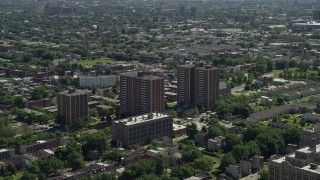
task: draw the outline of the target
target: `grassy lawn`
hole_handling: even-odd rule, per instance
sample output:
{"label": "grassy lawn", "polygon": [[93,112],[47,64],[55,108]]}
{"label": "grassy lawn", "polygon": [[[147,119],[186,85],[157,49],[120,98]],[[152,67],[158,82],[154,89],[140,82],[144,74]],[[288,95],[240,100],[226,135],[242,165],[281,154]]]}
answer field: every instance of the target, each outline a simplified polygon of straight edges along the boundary
{"label": "grassy lawn", "polygon": [[265,121],[260,121],[258,122],[260,126],[267,126],[271,121],[272,123],[272,120],[269,120]]}
{"label": "grassy lawn", "polygon": [[291,101],[294,102],[307,102],[311,100],[312,100],[312,98],[320,97],[319,96],[320,94],[315,94],[317,95],[308,96],[293,100]]}
{"label": "grassy lawn", "polygon": [[92,66],[96,64],[109,63],[114,61],[115,60],[109,59],[105,58],[107,59],[92,59],[80,60],[75,63],[82,65],[83,66]]}
{"label": "grassy lawn", "polygon": [[[301,129],[305,128],[309,128],[310,126],[311,125],[307,123],[306,122],[304,126],[301,126],[301,123],[300,123],[302,119],[301,118],[301,114],[286,114],[290,117],[286,118],[282,117],[281,119],[281,123],[285,124],[292,127],[296,127]],[[266,125],[266,126],[273,121],[272,120],[271,118],[270,120],[265,121],[261,121],[260,120],[259,125]]]}
{"label": "grassy lawn", "polygon": [[[212,174],[211,178],[213,179],[217,179],[216,177],[218,176],[216,175],[220,173],[219,167],[221,162],[221,158],[217,157],[214,155],[209,155],[209,153],[203,152],[203,156],[207,157],[214,161],[215,162],[213,168],[212,166],[211,174]],[[213,153],[211,154],[215,154],[217,153]]]}
{"label": "grassy lawn", "polygon": [[220,163],[220,158],[210,156],[206,155],[204,155],[204,156],[209,158],[215,162],[214,166],[213,167],[213,171],[217,171],[218,167],[219,169]]}
{"label": "grassy lawn", "polygon": [[230,32],[231,33],[242,32],[242,29],[236,28],[230,28],[226,29],[221,29],[222,32]]}
{"label": "grassy lawn", "polygon": [[94,133],[99,131],[95,129],[87,129],[85,130],[79,131],[79,134],[84,134],[88,133],[89,134]]}
{"label": "grassy lawn", "polygon": [[274,78],[279,78],[279,74],[284,70],[273,70],[271,74],[273,74]]}
{"label": "grassy lawn", "polygon": [[[16,175],[10,176],[10,178],[12,180],[20,180],[23,175],[23,172],[19,172],[15,174]],[[0,180],[4,180],[5,178],[4,177],[0,177]]]}
{"label": "grassy lawn", "polygon": [[[284,71],[282,70],[274,70],[270,73],[268,74],[274,74],[272,75],[276,78],[279,78],[279,74]],[[288,70],[292,71],[294,73],[303,73],[297,68],[289,68]],[[318,72],[315,70],[309,69],[305,72],[308,74],[315,73],[317,74]]]}
{"label": "grassy lawn", "polygon": [[287,119],[284,119],[283,117],[282,121],[283,123],[293,127],[302,128],[309,128],[310,126],[311,125],[307,123],[306,122],[304,126],[300,126],[302,125],[300,123],[302,119],[301,118],[301,114],[291,114],[288,116],[291,116]]}
{"label": "grassy lawn", "polygon": [[177,106],[177,102],[169,102],[171,103],[167,103],[167,104],[169,108],[173,108],[173,107]]}
{"label": "grassy lawn", "polygon": [[268,109],[268,107],[264,106],[256,105],[258,106],[252,106],[252,108],[253,112],[257,112],[262,111]]}

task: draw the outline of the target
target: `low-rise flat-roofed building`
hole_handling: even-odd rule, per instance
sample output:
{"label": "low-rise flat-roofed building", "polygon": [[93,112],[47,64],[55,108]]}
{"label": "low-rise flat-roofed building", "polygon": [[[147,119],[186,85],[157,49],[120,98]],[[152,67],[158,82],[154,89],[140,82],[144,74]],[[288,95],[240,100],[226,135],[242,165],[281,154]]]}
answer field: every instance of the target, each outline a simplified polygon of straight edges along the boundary
{"label": "low-rise flat-roofed building", "polygon": [[225,82],[219,82],[219,96],[231,95],[231,87]]}
{"label": "low-rise flat-roofed building", "polygon": [[293,23],[291,29],[293,29],[291,30],[295,32],[306,31],[311,31],[315,30],[320,29],[320,23],[310,22],[312,23]]}
{"label": "low-rise flat-roofed building", "polygon": [[320,144],[318,145],[314,145],[309,147],[304,147],[295,151],[295,152],[279,158],[270,158],[268,165],[269,173],[269,180],[290,179],[306,179],[310,180],[312,179],[316,180],[320,179],[320,167],[319,163],[320,151]]}
{"label": "low-rise flat-roofed building", "polygon": [[290,80],[275,78],[274,78],[273,82],[277,84],[282,85],[290,84]]}
{"label": "low-rise flat-roofed building", "polygon": [[232,178],[239,179],[241,178],[241,173],[240,166],[238,165],[229,165],[229,166],[225,168],[225,170],[226,174],[232,177]]}
{"label": "low-rise flat-roofed building", "polygon": [[173,124],[173,132],[172,137],[177,138],[175,137],[180,137],[186,134],[186,126],[177,124]]}
{"label": "low-rise flat-roofed building", "polygon": [[308,113],[304,114],[300,117],[307,122],[312,123],[316,123],[320,122],[320,114],[319,114]]}
{"label": "low-rise flat-roofed building", "polygon": [[79,85],[82,87],[100,87],[111,86],[115,85],[116,81],[116,76],[114,75],[107,75],[105,76],[80,76],[79,79]]}
{"label": "low-rise flat-roofed building", "polygon": [[20,154],[24,154],[31,153],[38,151],[42,149],[51,149],[57,147],[57,143],[55,139],[51,139],[47,140],[40,140],[34,143],[25,144],[20,146]]}
{"label": "low-rise flat-roofed building", "polygon": [[6,149],[0,149],[0,160],[5,159],[12,157],[15,153],[15,149],[8,148]]}
{"label": "low-rise flat-roofed building", "polygon": [[112,122],[112,140],[117,143],[117,146],[122,147],[131,147],[135,145],[142,144],[149,140],[167,136],[167,137],[171,137],[173,128],[173,119],[171,116],[161,113],[151,113],[147,114],[141,115],[115,121]]}

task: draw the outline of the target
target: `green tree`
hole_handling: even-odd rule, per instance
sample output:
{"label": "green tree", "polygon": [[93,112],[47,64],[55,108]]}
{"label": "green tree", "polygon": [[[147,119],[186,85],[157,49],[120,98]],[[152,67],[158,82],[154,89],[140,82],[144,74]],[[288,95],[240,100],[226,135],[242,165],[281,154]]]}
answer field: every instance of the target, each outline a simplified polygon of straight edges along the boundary
{"label": "green tree", "polygon": [[38,87],[33,90],[32,95],[32,99],[36,100],[41,99],[48,98],[49,96],[49,94],[46,88],[42,86],[43,87]]}
{"label": "green tree", "polygon": [[77,130],[80,129],[87,127],[88,127],[91,121],[91,118],[90,118],[86,116],[82,117],[80,117],[74,120],[73,123],[73,129]]}
{"label": "green tree", "polygon": [[270,60],[268,60],[267,63],[267,72],[272,72],[274,68],[273,62]]}
{"label": "green tree", "polygon": [[26,100],[22,97],[20,96],[16,96],[14,99],[14,106],[18,107],[19,108],[24,108],[26,104]]}
{"label": "green tree", "polygon": [[88,133],[83,135],[81,139],[79,141],[84,144],[83,147],[83,149],[85,153],[89,150],[98,150],[99,152],[103,152],[108,149],[109,145],[108,138],[109,136],[110,135],[103,132],[99,131],[98,132],[92,133]]}
{"label": "green tree", "polygon": [[274,154],[277,154],[284,146],[283,140],[279,133],[277,131],[273,130],[274,131],[269,131],[262,133],[259,134],[256,138],[256,140],[255,140],[260,150],[262,155],[268,158],[269,157]]}
{"label": "green tree", "polygon": [[240,145],[236,145],[238,146],[235,146],[231,152],[233,156],[236,160],[238,163],[241,160],[245,160],[249,158],[249,150],[246,146]]}
{"label": "green tree", "polygon": [[267,131],[266,127],[262,126],[249,126],[243,133],[242,135],[244,143],[245,142],[249,142],[255,140],[256,137],[260,134]]}
{"label": "green tree", "polygon": [[233,165],[237,164],[237,162],[233,155],[230,153],[228,153],[224,155],[221,160],[220,167],[218,168],[223,169],[229,165]]}
{"label": "green tree", "polygon": [[27,167],[27,171],[28,173],[37,175],[40,174],[41,170],[38,164],[37,163],[33,163],[31,164]]}
{"label": "green tree", "polygon": [[30,125],[34,123],[35,121],[36,123],[37,118],[34,112],[30,112],[32,113],[27,113],[26,122]]}
{"label": "green tree", "polygon": [[152,159],[144,159],[129,165],[125,167],[125,171],[123,174],[123,178],[126,179],[134,179],[146,174],[151,174],[155,173],[155,161]]}
{"label": "green tree", "polygon": [[64,163],[60,160],[55,157],[52,157],[52,158],[41,160],[36,161],[29,165],[27,169],[28,170],[28,174],[26,174],[26,176],[30,176],[37,175],[39,178],[43,173],[47,178],[49,175],[56,174],[60,171],[60,170],[64,168]]}
{"label": "green tree", "polygon": [[249,158],[251,158],[256,155],[260,155],[260,151],[259,147],[256,142],[252,141],[250,141],[250,142],[246,144],[246,148],[248,149],[249,153]]}
{"label": "green tree", "polygon": [[176,111],[175,111],[171,109],[170,111],[169,109],[169,113],[173,118],[177,118],[178,117]]}
{"label": "green tree", "polygon": [[59,170],[63,169],[64,167],[64,163],[60,160],[54,157],[50,158],[46,160],[42,160],[38,162],[38,166],[40,167],[40,172],[45,174],[47,176],[54,174],[57,174]]}
{"label": "green tree", "polygon": [[206,133],[208,131],[206,127],[207,126],[203,126],[201,129],[201,132]]}
{"label": "green tree", "polygon": [[46,125],[48,125],[51,119],[52,120],[55,118],[51,115],[49,114],[44,114],[41,119],[41,123],[42,123]]}
{"label": "green tree", "polygon": [[168,167],[168,163],[167,159],[163,156],[161,155],[159,155],[154,158],[155,164],[155,173],[158,175],[162,175],[167,167]]}
{"label": "green tree", "polygon": [[314,110],[315,113],[320,114],[320,106],[317,106]]}
{"label": "green tree", "polygon": [[161,180],[163,179],[159,176],[153,173],[154,174],[145,174],[137,178],[137,180]]}
{"label": "green tree", "polygon": [[211,126],[208,130],[209,137],[212,138],[219,136],[223,136],[224,135],[224,131],[220,128],[217,126]]}
{"label": "green tree", "polygon": [[195,159],[194,164],[195,162],[194,166],[197,170],[198,169],[203,172],[210,172],[212,169],[215,163],[212,158],[211,158],[207,156],[202,156],[202,157]]}
{"label": "green tree", "polygon": [[27,119],[27,113],[22,109],[16,107],[12,109],[12,114],[16,115],[18,120],[20,121],[24,121],[23,122]]}
{"label": "green tree", "polygon": [[93,118],[97,117],[98,115],[98,113],[97,109],[93,108],[91,109],[89,109],[89,116]]}
{"label": "green tree", "polygon": [[114,149],[115,150],[105,152],[102,156],[102,160],[104,161],[107,160],[111,160],[120,162],[121,160],[122,155],[120,150]]}
{"label": "green tree", "polygon": [[263,180],[268,180],[268,170],[264,169],[258,174],[260,175],[260,179]]}
{"label": "green tree", "polygon": [[108,69],[105,69],[104,73],[105,75],[109,75],[113,74],[113,72],[111,68],[106,68]]}
{"label": "green tree", "polygon": [[193,123],[189,124],[186,126],[186,134],[188,135],[189,139],[194,139],[197,133],[198,133],[197,124]]}
{"label": "green tree", "polygon": [[302,130],[294,127],[293,127],[290,128],[285,130],[284,131],[282,135],[285,146],[286,145],[291,143],[292,144],[298,144],[300,141],[302,134]]}
{"label": "green tree", "polygon": [[171,176],[174,177],[181,179],[185,179],[194,175],[195,175],[196,172],[195,171],[190,165],[186,164],[178,166],[177,166],[173,168],[172,168],[171,172]]}
{"label": "green tree", "polygon": [[301,127],[304,127],[306,125],[306,121],[304,120],[300,120],[299,125],[300,123]]}
{"label": "green tree", "polygon": [[35,174],[30,173],[28,172],[24,172],[21,178],[23,180],[36,180],[37,179],[37,175]]}
{"label": "green tree", "polygon": [[243,144],[242,141],[241,137],[238,135],[232,134],[228,134],[226,137],[226,145],[225,150],[227,151],[231,151],[233,147],[237,145],[241,145]]}
{"label": "green tree", "polygon": [[67,158],[68,163],[70,168],[73,168],[71,169],[76,170],[84,167],[85,165],[85,161],[84,163],[83,157],[80,153],[76,152],[72,152]]}
{"label": "green tree", "polygon": [[187,162],[193,162],[193,161],[201,156],[201,153],[199,149],[195,148],[188,148],[190,147],[183,149],[182,154],[182,159]]}
{"label": "green tree", "polygon": [[301,108],[300,109],[300,113],[303,114],[307,113],[308,111],[307,107],[303,107]]}
{"label": "green tree", "polygon": [[95,88],[94,86],[91,90],[91,92],[94,96],[96,94],[97,90],[96,86]]}
{"label": "green tree", "polygon": [[71,141],[64,147],[59,147],[55,152],[55,157],[59,159],[64,162],[64,166],[67,167],[73,168],[74,169],[78,169],[82,167],[83,167],[84,163],[82,153],[82,145],[76,142],[75,140],[71,139]]}
{"label": "green tree", "polygon": [[80,178],[80,180],[117,180],[116,174],[114,173],[104,173],[102,174],[93,176],[91,175],[87,175]]}
{"label": "green tree", "polygon": [[115,95],[113,91],[110,91],[107,95],[107,97],[114,99],[115,97]]}

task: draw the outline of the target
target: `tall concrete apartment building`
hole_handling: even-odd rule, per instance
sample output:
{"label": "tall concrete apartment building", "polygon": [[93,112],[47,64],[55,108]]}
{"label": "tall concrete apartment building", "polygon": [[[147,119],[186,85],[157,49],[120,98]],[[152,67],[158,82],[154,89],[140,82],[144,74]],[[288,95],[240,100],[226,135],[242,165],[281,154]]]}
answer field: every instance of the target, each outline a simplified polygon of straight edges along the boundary
{"label": "tall concrete apartment building", "polygon": [[165,112],[165,106],[164,83],[164,78],[156,76],[146,75],[143,73],[138,73],[138,75],[132,74],[122,74],[120,77],[120,111],[121,115],[128,117],[129,116],[133,116],[153,112]]}
{"label": "tall concrete apartment building", "polygon": [[197,64],[190,64],[180,65],[178,68],[178,80],[177,84],[178,90],[177,96],[178,96],[178,105],[184,104],[188,104],[196,106],[201,106],[206,109],[211,109],[215,102],[219,97],[219,69],[214,67],[210,65],[205,65],[202,63]]}
{"label": "tall concrete apartment building", "polygon": [[177,94],[178,104],[191,104],[191,105],[195,104],[195,65],[191,64],[184,64],[186,65],[182,65],[178,66],[177,75],[177,87],[178,89]]}
{"label": "tall concrete apartment building", "polygon": [[164,136],[170,137],[172,136],[173,124],[173,119],[171,116],[161,113],[149,113],[124,119],[112,122],[112,140],[117,143],[117,147],[132,147],[132,146],[145,143],[147,140],[151,140],[157,138],[166,137]]}
{"label": "tall concrete apartment building", "polygon": [[61,117],[63,120],[64,124],[70,126],[72,125],[72,121],[80,117],[87,116],[88,114],[88,108],[89,92],[87,91],[81,90],[69,89],[68,91],[59,93],[57,96],[57,102],[58,112]]}

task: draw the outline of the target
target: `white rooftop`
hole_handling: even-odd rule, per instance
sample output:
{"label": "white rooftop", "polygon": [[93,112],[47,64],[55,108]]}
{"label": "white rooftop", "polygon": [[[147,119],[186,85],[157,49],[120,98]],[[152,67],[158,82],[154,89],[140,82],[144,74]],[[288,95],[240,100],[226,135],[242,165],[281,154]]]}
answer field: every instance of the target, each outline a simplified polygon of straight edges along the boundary
{"label": "white rooftop", "polygon": [[306,171],[309,171],[315,173],[320,174],[320,169],[319,165],[316,169],[312,169],[311,170],[310,165],[306,166],[305,166],[300,169],[302,169]]}
{"label": "white rooftop", "polygon": [[185,129],[186,127],[186,126],[173,123],[173,128],[174,130]]}
{"label": "white rooftop", "polygon": [[145,122],[154,120],[159,119],[166,117],[169,117],[169,115],[161,113],[149,113],[151,114],[147,114],[131,117],[124,119],[123,119],[116,121],[113,122],[117,123],[122,123],[129,126],[130,125],[137,124]]}
{"label": "white rooftop", "polygon": [[0,153],[10,151],[7,149],[0,149]]}

